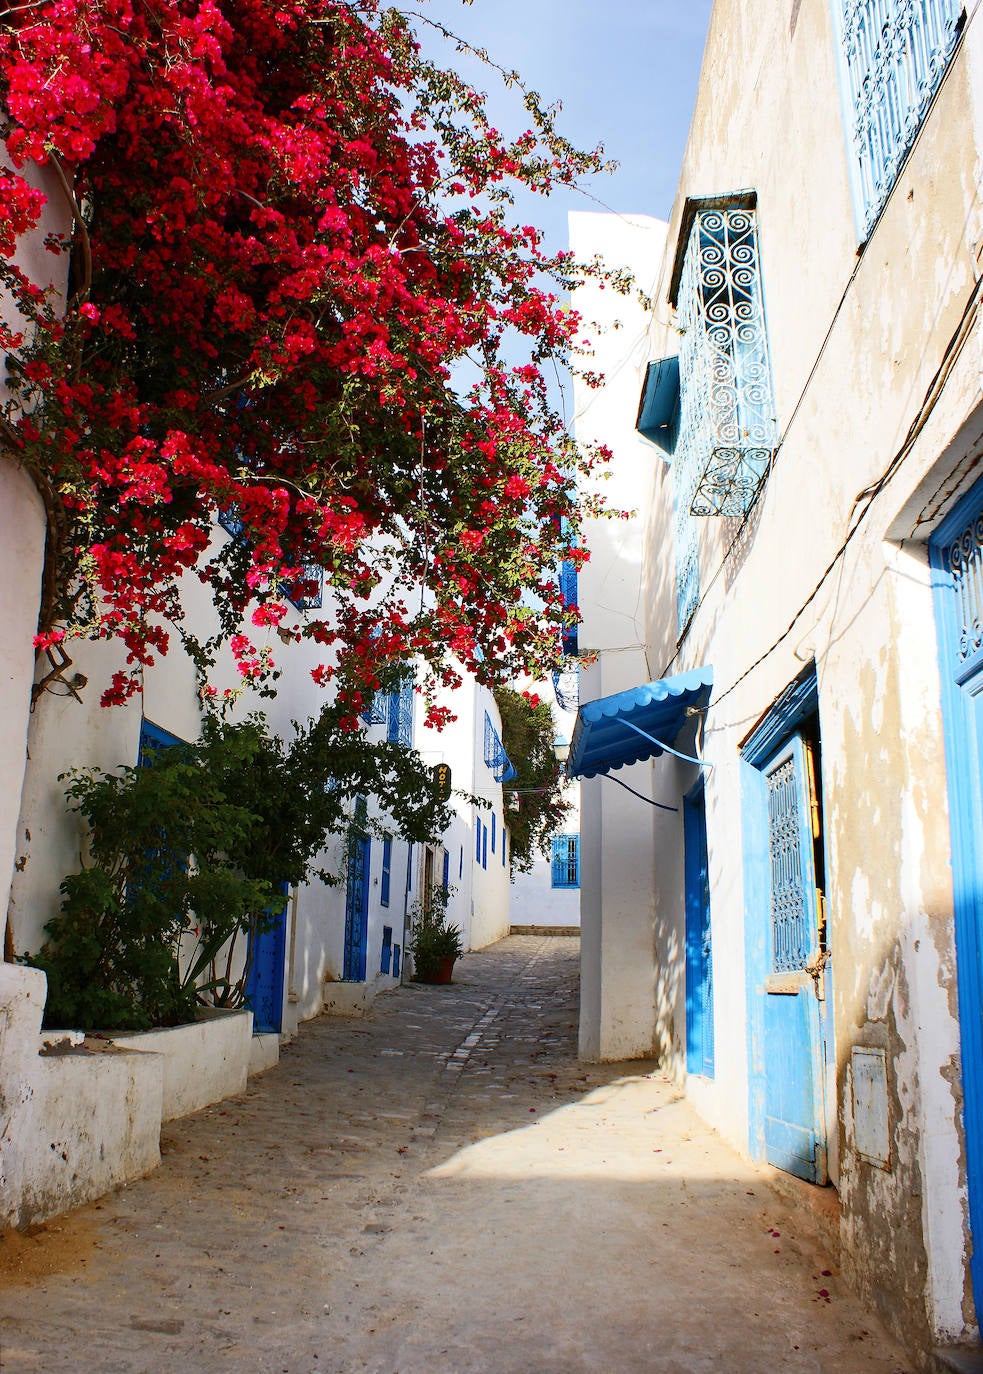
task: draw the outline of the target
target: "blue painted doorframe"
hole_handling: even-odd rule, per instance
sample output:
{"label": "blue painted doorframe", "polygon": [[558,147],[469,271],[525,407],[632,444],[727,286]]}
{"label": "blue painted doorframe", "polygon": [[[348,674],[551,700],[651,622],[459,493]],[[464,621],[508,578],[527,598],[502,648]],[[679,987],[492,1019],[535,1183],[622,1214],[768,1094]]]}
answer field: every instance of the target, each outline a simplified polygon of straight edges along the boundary
{"label": "blue painted doorframe", "polygon": [[714,1073],[714,1036],[712,958],[705,795],[703,778],[683,801],[686,938],[686,1024],[688,1073],[712,1077]]}
{"label": "blue painted doorframe", "polygon": [[752,1155],[816,1184],[828,1182],[825,1091],[830,1029],[828,1016],[830,977],[823,944],[819,865],[824,866],[818,774],[817,684],[813,669],[789,687],[742,748],[742,772],[746,911],[745,915],[749,1078],[749,1143]]}
{"label": "blue painted doorframe", "polygon": [[957,976],[970,1226],[972,1237],[971,1273],[977,1312],[983,1304],[983,1246],[975,1242],[983,1233],[983,969],[983,744],[983,485],[979,482],[932,536],[929,547],[936,611],[941,677],[945,751],[949,799]]}

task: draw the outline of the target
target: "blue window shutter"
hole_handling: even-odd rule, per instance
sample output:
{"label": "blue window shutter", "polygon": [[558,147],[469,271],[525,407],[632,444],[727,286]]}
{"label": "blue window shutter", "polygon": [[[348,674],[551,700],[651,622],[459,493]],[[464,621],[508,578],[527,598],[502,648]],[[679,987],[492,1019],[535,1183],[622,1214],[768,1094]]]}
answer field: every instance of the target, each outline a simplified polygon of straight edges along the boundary
{"label": "blue window shutter", "polygon": [[380,967],[381,974],[388,974],[390,970],[393,949],[392,946],[392,927],[384,926]]}
{"label": "blue window shutter", "polygon": [[[559,576],[559,588],[564,607],[568,609],[576,609],[578,605],[578,573],[573,561],[565,560],[561,565]],[[563,628],[561,638],[563,653],[570,656],[577,656],[579,647],[578,624],[574,623]]]}
{"label": "blue window shutter", "polygon": [[488,840],[488,830],[487,826],[483,826],[482,831],[482,846],[481,863],[483,868],[487,868]]}
{"label": "blue window shutter", "polygon": [[407,865],[406,888],[407,892],[412,891],[412,874],[413,852],[413,844],[409,843],[407,849]]}
{"label": "blue window shutter", "polygon": [[462,843],[460,847],[459,858],[459,879],[463,879],[463,863],[464,847]]}
{"label": "blue window shutter", "polygon": [[443,859],[443,869],[442,884],[445,894],[449,888],[449,853],[445,848]]}
{"label": "blue window shutter", "polygon": [[481,841],[482,823],[479,816],[476,820],[476,827],[475,831],[476,841],[476,851],[475,856],[476,862],[480,863],[481,855]]}
{"label": "blue window shutter", "polygon": [[391,878],[392,837],[386,836],[383,841],[380,901],[382,906],[388,907],[390,900]]}
{"label": "blue window shutter", "polygon": [[507,858],[507,838],[508,834],[503,823],[501,845],[501,857],[502,867],[506,866]]}
{"label": "blue window shutter", "polygon": [[491,851],[493,855],[496,851],[496,832],[497,820],[496,815],[493,810],[491,817]]}

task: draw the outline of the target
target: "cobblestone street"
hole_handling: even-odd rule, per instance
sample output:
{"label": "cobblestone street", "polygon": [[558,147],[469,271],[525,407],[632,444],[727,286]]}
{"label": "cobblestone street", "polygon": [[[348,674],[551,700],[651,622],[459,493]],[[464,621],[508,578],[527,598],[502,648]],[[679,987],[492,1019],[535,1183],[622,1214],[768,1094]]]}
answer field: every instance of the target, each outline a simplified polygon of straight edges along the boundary
{"label": "cobblestone street", "polygon": [[38,1370],[91,1374],[239,1370],[251,1374],[472,1374],[577,1374],[581,1371],[767,1371],[893,1374],[911,1368],[844,1288],[816,1235],[791,1225],[788,1208],[755,1170],[723,1145],[649,1065],[583,1066],[576,1061],[577,941],[522,936],[461,960],[450,988],[410,986],[380,998],[366,1020],[322,1018],[306,1026],[275,1069],[252,1081],[245,1096],[165,1127],[162,1166],[153,1176],[76,1213],[0,1243],[3,1374]]}

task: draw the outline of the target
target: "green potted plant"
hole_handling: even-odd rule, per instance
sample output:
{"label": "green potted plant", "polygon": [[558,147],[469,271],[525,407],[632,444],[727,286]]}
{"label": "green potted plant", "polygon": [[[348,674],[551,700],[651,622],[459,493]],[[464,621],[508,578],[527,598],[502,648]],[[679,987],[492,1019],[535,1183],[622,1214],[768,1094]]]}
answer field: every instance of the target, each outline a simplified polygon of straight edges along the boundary
{"label": "green potted plant", "polygon": [[416,902],[411,909],[412,934],[407,946],[414,959],[414,977],[416,981],[434,984],[446,984],[452,981],[454,963],[463,952],[463,941],[459,928],[448,923],[446,907],[452,889],[439,885],[431,890],[427,897]]}

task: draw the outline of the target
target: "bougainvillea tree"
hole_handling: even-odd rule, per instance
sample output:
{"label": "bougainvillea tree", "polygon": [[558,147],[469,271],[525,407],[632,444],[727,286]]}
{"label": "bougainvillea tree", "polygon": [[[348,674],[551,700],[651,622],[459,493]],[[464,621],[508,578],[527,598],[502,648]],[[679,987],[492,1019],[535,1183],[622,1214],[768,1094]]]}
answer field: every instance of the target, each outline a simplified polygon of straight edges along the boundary
{"label": "bougainvillea tree", "polygon": [[[509,141],[490,126],[481,95],[422,55],[410,18],[367,0],[0,0],[0,104],[8,167],[0,167],[0,282],[16,298],[24,326],[0,332],[13,397],[2,419],[2,443],[34,474],[48,510],[48,550],[37,651],[65,655],[76,636],[122,639],[130,666],[110,683],[103,702],[124,701],[182,623],[181,578],[197,576],[209,586],[244,677],[263,677],[272,665],[266,645],[305,635],[325,647],[319,681],[338,675],[355,711],[387,665],[414,656],[451,682],[456,661],[485,679],[527,670],[541,677],[557,653],[562,612],[554,572],[578,533],[576,470],[600,456],[575,452],[551,403],[544,373],[567,361],[579,324],[561,303],[579,268],[545,252],[536,230],[511,223],[512,186],[546,191],[596,168],[599,155],[579,153],[555,132],[552,113],[527,91],[528,131]],[[18,238],[35,227],[43,200],[24,173],[32,162],[46,167],[71,216],[72,232],[47,246],[71,257],[67,300],[40,291],[12,262]],[[283,598],[303,596],[310,566],[324,568],[326,603],[293,629]],[[240,537],[216,538],[216,513],[235,511]]]}

